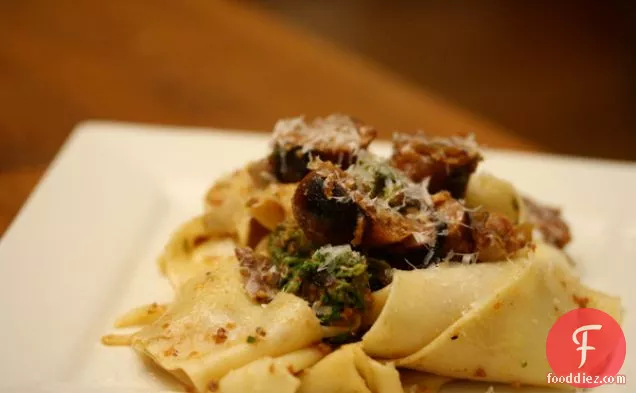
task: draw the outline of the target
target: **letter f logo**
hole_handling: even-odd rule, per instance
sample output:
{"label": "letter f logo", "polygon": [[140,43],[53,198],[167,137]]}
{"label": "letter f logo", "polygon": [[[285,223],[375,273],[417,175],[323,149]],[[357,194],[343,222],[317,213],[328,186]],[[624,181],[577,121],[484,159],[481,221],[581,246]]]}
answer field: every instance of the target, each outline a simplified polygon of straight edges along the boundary
{"label": "letter f logo", "polygon": [[[588,325],[582,326],[575,330],[572,336],[572,339],[575,344],[580,345],[576,350],[581,352],[581,362],[578,368],[580,369],[586,362],[586,355],[588,350],[594,350],[597,348],[587,345],[588,341],[588,330],[601,330],[602,325],[598,325]],[[580,343],[577,337],[578,333],[582,333],[582,339]]]}

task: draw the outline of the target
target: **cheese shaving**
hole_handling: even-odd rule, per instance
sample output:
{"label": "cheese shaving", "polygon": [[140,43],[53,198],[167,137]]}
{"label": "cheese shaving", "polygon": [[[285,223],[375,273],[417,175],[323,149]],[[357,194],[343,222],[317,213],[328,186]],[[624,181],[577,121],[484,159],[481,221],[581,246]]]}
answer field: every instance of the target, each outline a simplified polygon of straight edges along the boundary
{"label": "cheese shaving", "polygon": [[312,150],[334,150],[345,149],[351,152],[357,152],[363,143],[360,133],[359,127],[350,117],[343,115],[335,114],[327,117],[317,119],[312,122],[306,122],[303,116],[292,118],[282,119],[277,122],[274,127],[272,139],[274,145],[283,147],[296,146],[301,146],[301,152],[306,153]]}

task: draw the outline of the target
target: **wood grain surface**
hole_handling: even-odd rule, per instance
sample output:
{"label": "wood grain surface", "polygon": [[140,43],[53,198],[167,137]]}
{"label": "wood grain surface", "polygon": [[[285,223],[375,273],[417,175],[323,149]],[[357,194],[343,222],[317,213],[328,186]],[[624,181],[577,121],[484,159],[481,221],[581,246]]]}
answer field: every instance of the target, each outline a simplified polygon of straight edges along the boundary
{"label": "wood grain surface", "polygon": [[86,119],[111,119],[138,122],[262,130],[269,130],[277,118],[300,114],[311,116],[340,112],[352,114],[380,128],[383,138],[395,130],[407,131],[421,129],[444,135],[460,132],[475,132],[480,141],[490,146],[517,149],[543,150],[542,146],[509,132],[454,106],[427,92],[408,83],[377,65],[357,57],[285,23],[265,11],[244,3],[234,3],[212,0],[144,0],[80,1],[10,0],[0,2],[0,187],[0,235],[4,231],[75,124]]}

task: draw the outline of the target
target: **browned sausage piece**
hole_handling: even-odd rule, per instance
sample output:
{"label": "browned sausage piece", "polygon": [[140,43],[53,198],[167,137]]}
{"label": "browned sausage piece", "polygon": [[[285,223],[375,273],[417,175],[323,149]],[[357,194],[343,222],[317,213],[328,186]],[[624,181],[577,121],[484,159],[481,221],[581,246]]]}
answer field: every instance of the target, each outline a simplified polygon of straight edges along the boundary
{"label": "browned sausage piece", "polygon": [[309,240],[318,245],[333,244],[348,244],[353,238],[357,223],[357,218],[360,213],[358,207],[349,196],[347,191],[339,184],[331,179],[316,172],[310,172],[299,184],[292,199],[292,206],[294,217]]}
{"label": "browned sausage piece", "polygon": [[441,255],[447,256],[451,251],[456,254],[469,254],[474,252],[475,248],[472,231],[470,216],[464,205],[460,202],[452,197],[448,191],[442,191],[433,195],[432,198],[439,219],[446,224],[443,236],[443,244],[441,248]]}
{"label": "browned sausage piece", "polygon": [[392,165],[402,171],[414,182],[421,182],[428,178],[428,184],[429,192],[434,193],[443,190],[449,191],[454,198],[460,198],[464,196],[467,183],[470,176],[475,170],[481,158],[476,142],[471,137],[430,138],[418,132],[418,134],[395,134],[393,144],[393,153],[391,159]]}
{"label": "browned sausage piece", "polygon": [[527,197],[523,197],[523,201],[527,209],[528,221],[537,227],[545,241],[558,247],[562,248],[569,243],[571,239],[571,235],[569,227],[566,222],[562,219],[560,210],[555,208],[544,205]]}
{"label": "browned sausage piece", "polygon": [[295,218],[309,239],[318,244],[344,244],[348,243],[367,248],[374,248],[403,242],[406,247],[433,246],[436,238],[436,224],[432,223],[430,215],[422,214],[405,215],[390,207],[387,201],[377,197],[370,198],[367,191],[359,189],[358,182],[351,173],[344,171],[331,163],[323,162],[301,181],[296,190],[293,201],[293,210]]}
{"label": "browned sausage piece", "polygon": [[502,215],[480,211],[469,211],[460,200],[452,197],[449,191],[442,191],[431,196],[419,185],[412,182],[394,169],[386,168],[386,163],[361,155],[359,161],[346,171],[329,162],[314,161],[311,165],[312,171],[299,184],[293,198],[294,217],[309,240],[318,245],[331,244],[351,244],[389,262],[393,267],[402,268],[424,267],[433,262],[444,260],[457,261],[500,261],[510,257],[531,241],[530,224],[516,225]]}
{"label": "browned sausage piece", "polygon": [[503,215],[498,213],[482,211],[478,211],[470,214],[473,237],[475,245],[475,252],[478,252],[478,261],[502,261],[510,257],[516,252],[529,244],[531,240],[531,228],[527,225],[516,225]]}
{"label": "browned sausage piece", "polygon": [[324,161],[330,161],[345,169],[355,161],[359,151],[367,148],[376,136],[376,130],[350,117],[342,115],[331,115],[325,118],[318,118],[308,123],[302,118],[282,119],[274,127],[272,144],[273,150],[268,159],[272,170],[277,179],[281,182],[287,183],[300,181],[309,171],[307,167],[312,157],[318,157]]}

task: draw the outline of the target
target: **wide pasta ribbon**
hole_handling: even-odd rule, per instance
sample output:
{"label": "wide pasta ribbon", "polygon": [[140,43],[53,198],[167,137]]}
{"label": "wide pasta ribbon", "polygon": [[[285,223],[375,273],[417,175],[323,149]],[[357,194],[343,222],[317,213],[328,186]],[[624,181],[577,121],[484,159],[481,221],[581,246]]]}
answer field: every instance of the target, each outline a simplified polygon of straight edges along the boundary
{"label": "wide pasta ribbon", "polygon": [[342,347],[326,357],[308,371],[302,378],[299,393],[345,392],[358,393],[389,393],[398,392],[402,390],[399,374],[392,363],[383,364],[368,357],[360,348],[359,344],[350,344]]}
{"label": "wide pasta ribbon", "polygon": [[299,350],[276,358],[268,357],[256,360],[238,369],[231,371],[222,378],[217,387],[217,393],[268,393],[272,392],[281,393],[296,393],[302,383],[297,375],[323,358],[325,354],[324,350],[317,346]]}
{"label": "wide pasta ribbon", "polygon": [[528,257],[510,261],[469,265],[459,264],[446,264],[422,270],[396,272],[388,294],[384,293],[378,299],[386,298],[384,306],[370,329],[363,338],[363,350],[373,357],[391,359],[397,366],[455,378],[532,385],[546,385],[546,375],[551,371],[545,355],[545,344],[548,332],[558,317],[575,308],[585,306],[601,309],[620,321],[621,317],[620,299],[591,290],[582,285],[572,270],[565,255],[560,250],[541,243]]}
{"label": "wide pasta ribbon", "polygon": [[322,332],[319,322],[305,301],[293,295],[281,292],[266,306],[254,303],[244,291],[237,261],[234,257],[219,257],[210,263],[208,270],[185,283],[180,287],[175,301],[162,317],[133,336],[132,345],[135,350],[149,357],[159,365],[187,384],[193,386],[199,391],[205,391],[209,383],[216,384],[228,373],[256,360],[267,357],[278,357],[310,346],[320,341]]}

